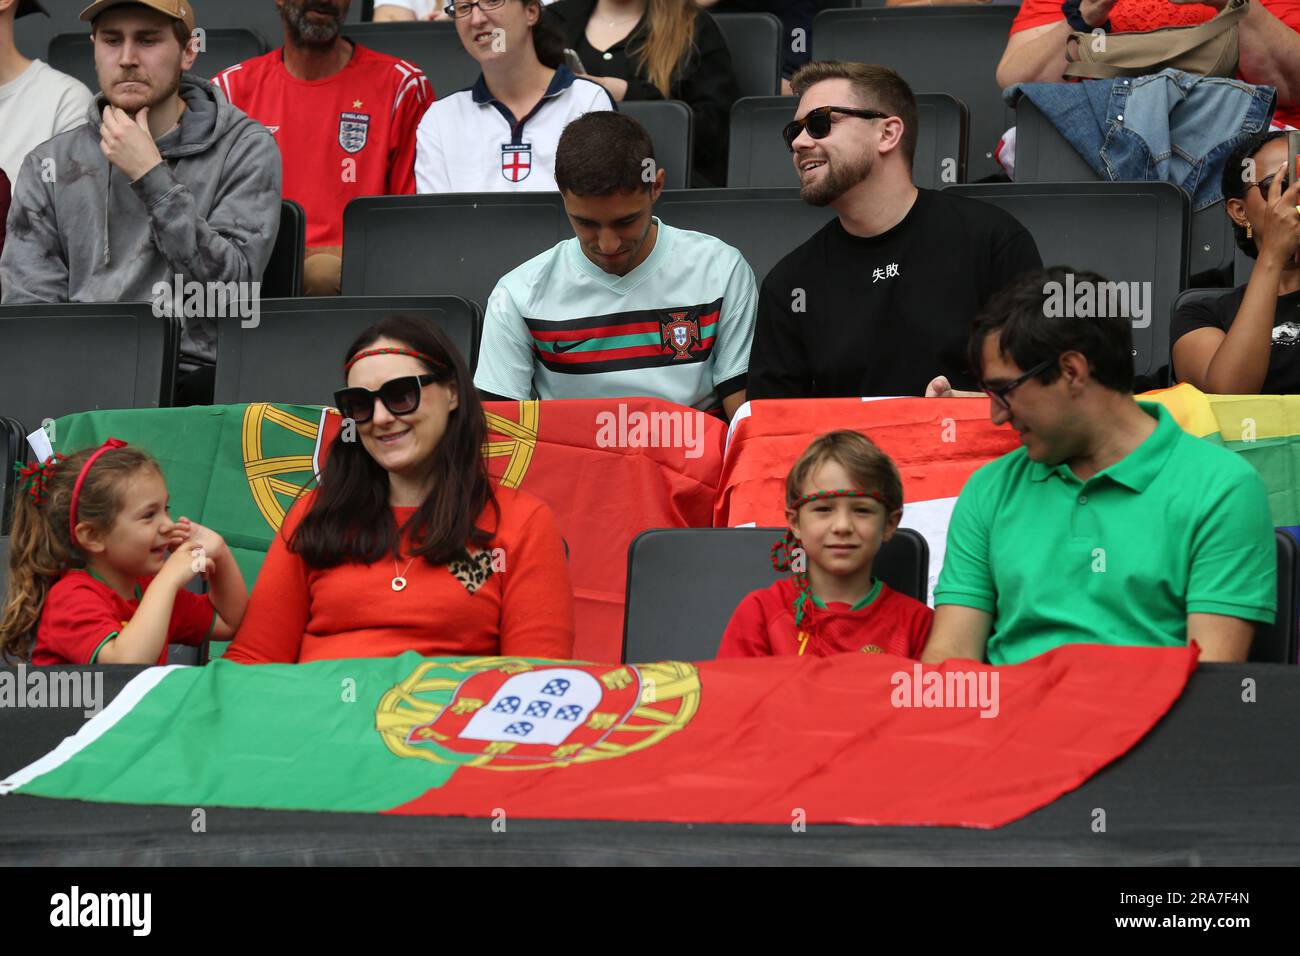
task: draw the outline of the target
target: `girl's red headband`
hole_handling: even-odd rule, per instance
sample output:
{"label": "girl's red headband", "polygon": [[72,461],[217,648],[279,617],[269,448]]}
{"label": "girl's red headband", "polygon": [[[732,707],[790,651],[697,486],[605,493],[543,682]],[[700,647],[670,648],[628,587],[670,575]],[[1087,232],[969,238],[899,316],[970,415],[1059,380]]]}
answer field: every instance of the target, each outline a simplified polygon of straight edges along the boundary
{"label": "girl's red headband", "polygon": [[94,452],[90,456],[81,468],[74,486],[70,503],[69,520],[70,540],[76,546],[75,526],[76,528],[79,498],[81,491],[90,469],[97,459],[110,450],[124,447],[128,444],[121,440],[110,437]]}

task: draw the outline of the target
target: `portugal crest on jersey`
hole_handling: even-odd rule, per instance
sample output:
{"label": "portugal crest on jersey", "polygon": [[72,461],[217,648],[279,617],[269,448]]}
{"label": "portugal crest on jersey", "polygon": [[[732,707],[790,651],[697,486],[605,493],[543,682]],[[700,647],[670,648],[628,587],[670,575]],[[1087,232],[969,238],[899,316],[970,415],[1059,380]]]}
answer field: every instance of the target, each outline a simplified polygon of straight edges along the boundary
{"label": "portugal crest on jersey", "polygon": [[343,112],[340,117],[339,134],[339,142],[344,151],[350,154],[355,154],[359,152],[365,147],[368,137],[368,129],[371,117],[366,114]]}
{"label": "portugal crest on jersey", "polygon": [[517,183],[527,178],[531,170],[531,143],[523,144],[502,144],[501,149],[501,169],[503,177],[509,182]]}
{"label": "portugal crest on jersey", "polygon": [[668,312],[668,320],[661,320],[661,333],[663,345],[674,350],[673,360],[691,359],[691,348],[701,345],[700,332],[698,319],[686,319],[690,312]]}

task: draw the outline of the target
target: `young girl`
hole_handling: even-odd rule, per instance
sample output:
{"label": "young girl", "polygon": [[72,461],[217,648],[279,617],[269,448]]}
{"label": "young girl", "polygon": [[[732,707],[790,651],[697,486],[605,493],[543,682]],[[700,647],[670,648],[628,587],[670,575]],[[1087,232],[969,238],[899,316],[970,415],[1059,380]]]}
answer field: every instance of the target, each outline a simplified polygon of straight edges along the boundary
{"label": "young girl", "polygon": [[[6,659],[30,660],[34,664],[163,664],[169,643],[199,644],[209,637],[228,640],[241,621],[247,601],[246,585],[221,536],[184,518],[174,524],[168,515],[167,490],[159,466],[149,454],[111,438],[102,445],[21,469],[27,484],[16,505],[8,592],[0,622],[0,653]],[[184,590],[196,574],[207,574],[211,599]]]}
{"label": "young girl", "polygon": [[726,629],[718,654],[719,658],[792,654],[822,656],[846,652],[887,653],[919,659],[934,614],[928,606],[893,590],[872,576],[873,562],[883,543],[893,537],[902,515],[902,484],[894,463],[867,438],[854,431],[836,431],[817,438],[794,464],[786,482],[786,513],[790,531],[772,550],[777,570],[794,570],[794,575],[748,595],[737,608]]}

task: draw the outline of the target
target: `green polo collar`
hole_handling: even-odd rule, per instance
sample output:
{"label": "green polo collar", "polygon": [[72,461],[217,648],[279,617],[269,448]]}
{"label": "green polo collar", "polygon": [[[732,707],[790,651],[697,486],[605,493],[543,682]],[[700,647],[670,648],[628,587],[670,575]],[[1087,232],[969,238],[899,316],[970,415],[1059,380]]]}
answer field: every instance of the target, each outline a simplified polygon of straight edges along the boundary
{"label": "green polo collar", "polygon": [[[1138,406],[1147,414],[1156,419],[1156,429],[1135,449],[1123,458],[1092,476],[1085,484],[1105,477],[1138,493],[1143,492],[1160,472],[1184,432],[1163,404],[1138,401]],[[1033,481],[1041,481],[1054,474],[1071,483],[1081,483],[1065,462],[1052,465],[1031,460],[1028,474]]]}
{"label": "green polo collar", "polygon": [[[82,569],[95,580],[103,584],[111,590],[113,590],[112,585],[88,567]],[[142,600],[142,593],[138,581],[135,586],[135,600]]]}
{"label": "green polo collar", "polygon": [[[852,606],[851,611],[857,611],[869,606],[876,600],[880,593],[882,588],[882,581],[879,579],[874,579],[873,586],[867,595]],[[809,592],[813,602],[819,609],[826,610],[826,604],[814,594]]]}

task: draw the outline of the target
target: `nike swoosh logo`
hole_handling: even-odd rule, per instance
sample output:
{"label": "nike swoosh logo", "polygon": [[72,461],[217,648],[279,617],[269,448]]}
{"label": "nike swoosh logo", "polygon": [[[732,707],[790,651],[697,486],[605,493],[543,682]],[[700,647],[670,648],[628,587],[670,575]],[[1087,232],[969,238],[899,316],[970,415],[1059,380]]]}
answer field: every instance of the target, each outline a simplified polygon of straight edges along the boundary
{"label": "nike swoosh logo", "polygon": [[580,345],[586,343],[589,339],[563,344],[556,341],[553,346],[553,351],[557,353],[562,353],[570,351]]}

